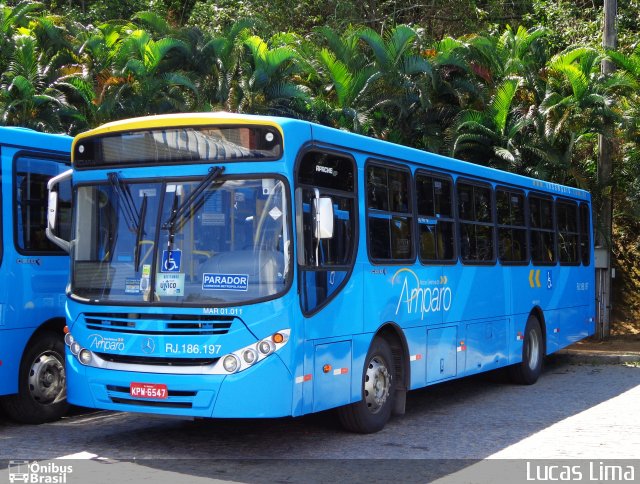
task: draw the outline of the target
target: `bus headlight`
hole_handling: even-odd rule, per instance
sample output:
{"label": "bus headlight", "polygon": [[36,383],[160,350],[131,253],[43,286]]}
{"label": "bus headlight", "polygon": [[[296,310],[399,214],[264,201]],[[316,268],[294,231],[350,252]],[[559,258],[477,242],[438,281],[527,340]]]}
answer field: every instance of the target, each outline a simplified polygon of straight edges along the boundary
{"label": "bus headlight", "polygon": [[92,356],[91,352],[87,349],[82,349],[78,355],[78,359],[82,364],[87,365],[91,362]]}
{"label": "bus headlight", "polygon": [[217,374],[230,374],[245,370],[259,362],[286,345],[289,339],[290,329],[285,329],[277,332],[263,339],[224,356],[217,362],[214,371]]}
{"label": "bus headlight", "polygon": [[266,340],[262,340],[262,341],[258,343],[258,350],[264,355],[268,355],[274,351],[275,347],[275,345],[271,342],[273,341]]}
{"label": "bus headlight", "polygon": [[255,350],[248,348],[243,351],[242,355],[243,359],[246,363],[250,365],[254,363],[257,360],[258,356]]}
{"label": "bus headlight", "polygon": [[65,344],[70,347],[74,342],[75,341],[71,333],[66,333],[64,339]]}
{"label": "bus headlight", "polygon": [[240,365],[237,355],[231,354],[226,356],[225,356],[223,360],[223,366],[225,370],[229,373],[233,373],[236,372]]}
{"label": "bus headlight", "polygon": [[79,343],[78,343],[74,341],[70,346],[70,349],[73,355],[74,354],[76,357],[80,353],[82,349]]}

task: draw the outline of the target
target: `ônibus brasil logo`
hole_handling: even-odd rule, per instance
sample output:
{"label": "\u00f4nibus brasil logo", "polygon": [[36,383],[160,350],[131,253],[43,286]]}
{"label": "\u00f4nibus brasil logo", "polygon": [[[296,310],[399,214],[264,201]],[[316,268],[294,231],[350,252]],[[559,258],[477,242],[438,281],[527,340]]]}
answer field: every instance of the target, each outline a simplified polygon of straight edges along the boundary
{"label": "\u00f4nibus brasil logo", "polygon": [[36,461],[31,462],[22,460],[11,460],[8,465],[9,481],[11,484],[19,482],[30,484],[67,484],[67,475],[73,472],[73,465],[61,465],[54,462],[40,463]]}
{"label": "\u00f4nibus brasil logo", "polygon": [[392,285],[401,284],[401,289],[396,308],[396,316],[400,311],[403,306],[407,314],[413,314],[420,313],[422,320],[426,313],[444,311],[449,311],[452,303],[452,293],[451,289],[447,284],[447,278],[443,275],[437,280],[421,281],[417,274],[413,271],[407,268],[401,268],[392,277]]}

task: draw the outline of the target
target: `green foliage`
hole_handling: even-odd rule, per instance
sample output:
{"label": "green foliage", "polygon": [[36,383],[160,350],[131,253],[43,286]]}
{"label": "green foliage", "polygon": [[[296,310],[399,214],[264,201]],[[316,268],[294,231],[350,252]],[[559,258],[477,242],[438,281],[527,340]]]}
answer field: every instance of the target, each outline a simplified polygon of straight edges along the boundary
{"label": "green foliage", "polygon": [[619,4],[620,48],[606,54],[619,68],[614,74],[602,75],[599,66],[605,55],[600,48],[601,1],[525,0],[516,3],[499,0],[436,0],[428,7],[403,0],[352,1],[344,0],[288,2],[244,0],[135,0],[123,3],[112,0],[71,2],[58,0],[43,4],[25,1],[0,5],[0,117],[2,124],[17,124],[45,130],[75,132],[113,119],[157,113],[199,110],[221,110],[294,116],[428,150],[454,155],[478,163],[591,189],[596,194],[611,190],[596,183],[596,139],[613,123],[616,140],[616,183],[624,192],[624,217],[640,217],[640,96],[640,48],[635,45],[640,27],[639,0]]}

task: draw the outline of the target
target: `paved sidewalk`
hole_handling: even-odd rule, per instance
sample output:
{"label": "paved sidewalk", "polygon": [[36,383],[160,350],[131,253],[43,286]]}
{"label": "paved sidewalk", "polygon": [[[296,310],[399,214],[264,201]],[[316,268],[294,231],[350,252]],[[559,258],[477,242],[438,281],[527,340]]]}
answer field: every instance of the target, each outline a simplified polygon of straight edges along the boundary
{"label": "paved sidewalk", "polygon": [[623,336],[614,336],[604,340],[600,340],[596,337],[588,338],[572,345],[562,350],[557,354],[558,358],[567,360],[572,363],[593,364],[633,364],[640,363],[640,335],[627,335]]}

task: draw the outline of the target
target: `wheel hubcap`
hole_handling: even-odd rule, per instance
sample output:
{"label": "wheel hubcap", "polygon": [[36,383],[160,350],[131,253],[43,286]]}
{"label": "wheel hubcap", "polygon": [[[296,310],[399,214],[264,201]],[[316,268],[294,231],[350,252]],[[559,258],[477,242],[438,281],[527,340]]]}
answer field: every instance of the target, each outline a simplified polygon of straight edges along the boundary
{"label": "wheel hubcap", "polygon": [[66,398],[65,380],[64,367],[58,356],[54,352],[47,351],[38,356],[33,362],[30,369],[28,382],[31,395],[38,402],[42,404],[51,404],[59,402]]}
{"label": "wheel hubcap", "polygon": [[365,396],[365,400],[370,411],[375,414],[383,407],[388,398],[391,384],[391,376],[387,368],[386,362],[379,356],[374,356],[369,362],[365,376],[365,382],[364,386]]}

